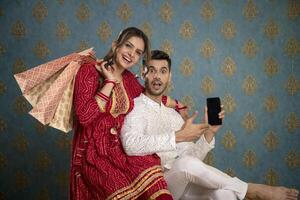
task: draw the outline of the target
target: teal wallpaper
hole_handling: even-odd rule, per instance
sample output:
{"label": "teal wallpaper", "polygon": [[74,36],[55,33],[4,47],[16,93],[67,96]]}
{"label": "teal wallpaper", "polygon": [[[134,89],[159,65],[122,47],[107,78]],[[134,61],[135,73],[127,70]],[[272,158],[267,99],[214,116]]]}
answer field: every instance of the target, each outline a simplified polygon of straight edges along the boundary
{"label": "teal wallpaper", "polygon": [[[70,148],[72,133],[66,134],[40,124],[28,114],[30,107],[23,97],[12,75],[45,62],[91,46],[95,47],[98,57],[104,56],[112,41],[124,27],[136,26],[145,31],[151,40],[153,49],[159,48],[168,52],[173,60],[173,82],[168,91],[170,95],[184,101],[189,107],[191,113],[196,110],[203,111],[206,97],[220,96],[227,112],[224,125],[218,134],[216,140],[216,147],[206,158],[206,162],[242,179],[247,181],[300,188],[300,45],[300,0],[139,0],[50,0],[0,0],[0,160],[0,199],[67,199],[68,195]],[[140,73],[137,65],[132,71]]]}

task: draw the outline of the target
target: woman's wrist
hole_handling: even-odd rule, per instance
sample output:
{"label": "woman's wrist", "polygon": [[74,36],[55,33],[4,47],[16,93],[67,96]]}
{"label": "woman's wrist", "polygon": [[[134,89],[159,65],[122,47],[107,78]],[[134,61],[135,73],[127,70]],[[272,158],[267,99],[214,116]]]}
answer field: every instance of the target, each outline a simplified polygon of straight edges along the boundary
{"label": "woman's wrist", "polygon": [[104,82],[105,86],[107,84],[112,84],[113,86],[114,88],[117,83],[117,80],[115,79],[105,79]]}

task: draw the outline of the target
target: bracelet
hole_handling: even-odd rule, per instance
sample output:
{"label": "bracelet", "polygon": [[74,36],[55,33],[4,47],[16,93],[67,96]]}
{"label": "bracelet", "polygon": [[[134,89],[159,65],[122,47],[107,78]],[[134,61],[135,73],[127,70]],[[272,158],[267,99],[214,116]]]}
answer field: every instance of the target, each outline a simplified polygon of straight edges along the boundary
{"label": "bracelet", "polygon": [[114,84],[113,85],[114,88],[117,83],[117,81],[113,79],[105,79],[104,82],[104,84],[110,83]]}
{"label": "bracelet", "polygon": [[110,101],[109,100],[109,97],[101,92],[99,91],[98,90],[97,94],[100,98],[106,102]]}
{"label": "bracelet", "polygon": [[165,106],[167,102],[167,96],[163,95],[162,98],[162,102]]}

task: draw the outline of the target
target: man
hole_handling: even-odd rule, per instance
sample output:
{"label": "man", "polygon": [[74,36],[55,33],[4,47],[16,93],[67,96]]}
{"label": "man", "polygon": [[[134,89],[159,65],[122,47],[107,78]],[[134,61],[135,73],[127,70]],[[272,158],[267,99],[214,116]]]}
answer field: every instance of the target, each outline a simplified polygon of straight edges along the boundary
{"label": "man", "polygon": [[[165,170],[165,178],[168,184],[168,188],[173,195],[175,199],[221,199],[225,200],[234,199],[243,199],[246,197],[250,199],[256,198],[268,200],[290,199],[297,200],[298,190],[290,189],[283,187],[273,187],[265,185],[246,183],[237,178],[233,178],[214,168],[203,163],[202,161],[206,155],[214,146],[214,136],[221,126],[209,126],[209,127],[199,139],[199,133],[193,133],[189,132],[191,127],[199,126],[201,125],[192,123],[198,114],[195,114],[185,122],[175,110],[165,107],[162,102],[163,93],[166,89],[171,77],[171,61],[168,55],[160,50],[152,51],[151,59],[145,75],[145,93],[136,98],[134,102],[134,109],[127,116],[124,123],[121,134],[122,143],[127,154],[132,155],[147,155],[156,153],[160,156],[162,164]],[[224,111],[219,114],[220,119],[224,117]],[[196,142],[190,142],[198,138]],[[202,124],[202,131],[204,127]]]}

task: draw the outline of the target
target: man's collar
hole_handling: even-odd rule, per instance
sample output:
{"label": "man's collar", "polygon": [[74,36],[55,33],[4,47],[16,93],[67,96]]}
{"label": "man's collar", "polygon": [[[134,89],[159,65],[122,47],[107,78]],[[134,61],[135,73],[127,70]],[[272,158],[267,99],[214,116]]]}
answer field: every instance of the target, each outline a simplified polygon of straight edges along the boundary
{"label": "man's collar", "polygon": [[148,106],[152,108],[153,109],[155,110],[153,111],[159,112],[162,107],[165,107],[162,102],[158,103],[150,98],[144,94],[142,92],[141,96],[142,94],[142,99],[145,104],[146,104],[147,108]]}

